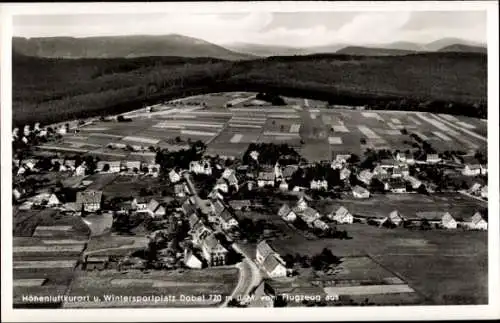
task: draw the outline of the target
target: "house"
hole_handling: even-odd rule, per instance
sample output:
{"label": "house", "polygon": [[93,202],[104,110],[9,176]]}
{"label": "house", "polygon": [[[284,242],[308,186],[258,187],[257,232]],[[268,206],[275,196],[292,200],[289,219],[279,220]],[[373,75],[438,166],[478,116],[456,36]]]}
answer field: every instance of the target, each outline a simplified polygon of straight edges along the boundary
{"label": "house", "polygon": [[201,244],[202,253],[204,258],[209,266],[221,266],[226,264],[228,251],[220,242],[212,232],[204,238]]}
{"label": "house", "polygon": [[281,181],[279,185],[279,189],[282,191],[287,191],[289,190],[289,186],[287,182],[284,180],[282,181]]}
{"label": "house", "polygon": [[84,163],[81,164],[77,167],[76,168],[74,174],[74,176],[85,176],[86,171],[86,167]]}
{"label": "house", "polygon": [[14,188],[12,192],[13,196],[13,200],[15,201],[19,200],[22,196],[21,191],[16,188]]}
{"label": "house", "polygon": [[387,169],[382,167],[383,166],[378,165],[374,168],[373,172],[374,176],[383,177],[387,176],[388,174],[388,173]]}
{"label": "house", "polygon": [[187,247],[184,251],[184,263],[186,266],[187,267],[193,269],[201,269],[202,267],[202,263],[200,259],[194,255],[192,250],[188,248]]}
{"label": "house", "polygon": [[142,210],[147,208],[148,202],[147,198],[145,197],[136,197],[138,198],[134,198],[131,204],[133,208],[134,208],[137,210]]}
{"label": "house", "polygon": [[164,206],[160,205],[160,203],[154,199],[151,199],[147,206],[145,210],[152,218],[164,216],[166,213]]}
{"label": "house", "polygon": [[341,206],[334,212],[330,213],[327,217],[332,220],[338,223],[352,224],[354,219],[352,214],[343,206]]}
{"label": "house", "polygon": [[194,212],[188,216],[188,221],[190,229],[193,229],[195,226],[200,220],[200,219],[196,213]]}
{"label": "house", "polygon": [[400,168],[398,167],[394,167],[392,170],[392,172],[391,177],[394,178],[401,178],[403,175]]}
{"label": "house", "polygon": [[480,165],[481,171],[481,175],[487,175],[488,173],[488,166],[486,165]]}
{"label": "house", "polygon": [[185,196],[186,195],[186,191],[185,186],[184,184],[175,184],[174,187],[174,192],[176,196],[181,198]]}
{"label": "house", "polygon": [[289,204],[283,204],[281,208],[279,209],[278,214],[282,219],[286,221],[291,222],[295,221],[297,217],[297,214],[287,205]]}
{"label": "house", "polygon": [[304,211],[308,206],[306,199],[304,196],[301,196],[301,197],[298,201],[296,205],[297,207],[300,211]]}
{"label": "house", "polygon": [[258,184],[255,181],[251,180],[250,179],[247,183],[247,187],[248,191],[252,191],[255,187]]}
{"label": "house", "polygon": [[233,174],[235,174],[235,170],[230,168],[226,168],[223,172],[222,174],[222,178],[227,179]]}
{"label": "house", "polygon": [[21,175],[25,173],[28,169],[23,165],[22,165],[18,168],[17,173],[17,175]]}
{"label": "house", "polygon": [[449,212],[431,211],[428,211],[424,212],[417,212],[417,218],[421,220],[426,220],[430,223],[432,224],[436,224],[448,229],[456,229],[457,227],[457,222]]}
{"label": "house", "polygon": [[181,209],[183,213],[186,217],[188,217],[197,210],[195,205],[191,203],[189,199],[186,199],[181,206]]}
{"label": "house", "polygon": [[312,222],[314,228],[319,229],[323,231],[325,231],[329,229],[329,226],[323,221],[319,219],[317,219]]}
{"label": "house", "polygon": [[215,188],[208,194],[208,198],[211,199],[215,199],[224,200],[224,196],[222,195],[220,190]]}
{"label": "house", "polygon": [[396,161],[392,159],[382,159],[379,164],[380,167],[386,169],[391,169],[398,166],[399,163]]}
{"label": "house", "polygon": [[238,180],[236,176],[235,172],[232,172],[226,179],[230,187],[231,185],[237,191],[239,187],[238,186]]}
{"label": "house", "polygon": [[179,173],[177,173],[173,168],[168,174],[170,182],[175,183],[179,182],[181,179],[181,177]]}
{"label": "house", "polygon": [[260,155],[258,151],[253,151],[251,152],[250,153],[250,157],[256,161],[258,161],[258,159],[259,155]]}
{"label": "house", "polygon": [[223,179],[222,177],[217,180],[215,185],[213,189],[214,190],[219,190],[225,193],[228,193],[229,191],[229,186],[227,182],[224,178]]}
{"label": "house", "polygon": [[282,172],[282,177],[287,180],[291,178],[295,172],[299,169],[299,166],[297,165],[289,165],[285,166]]}
{"label": "house", "polygon": [[331,168],[334,169],[341,169],[343,168],[345,164],[340,161],[334,160],[333,160],[331,164]]}
{"label": "house", "polygon": [[404,165],[400,165],[399,169],[403,177],[406,177],[410,175],[410,173],[409,166],[405,164]]}
{"label": "house", "polygon": [[328,188],[328,183],[326,180],[322,179],[317,179],[319,180],[312,180],[310,183],[310,188],[316,190],[327,190]]}
{"label": "house", "polygon": [[340,180],[344,180],[348,179],[351,173],[350,169],[344,168],[340,171]]}
{"label": "house", "polygon": [[438,154],[427,154],[426,158],[426,162],[431,164],[440,162],[441,160],[441,159]]}
{"label": "house", "polygon": [[467,176],[477,176],[481,174],[481,168],[480,164],[466,164],[462,170],[462,175]]}
{"label": "house", "polygon": [[475,183],[469,188],[468,192],[471,194],[475,194],[473,195],[480,194],[481,188],[481,184],[477,183]]}
{"label": "house", "polygon": [[321,217],[318,211],[310,207],[308,207],[302,212],[297,214],[301,219],[309,225],[311,225],[315,220],[320,218]]}
{"label": "house", "polygon": [[[96,170],[100,172],[115,173],[119,173],[121,170],[121,162],[119,161],[99,161],[96,166]],[[107,169],[106,171],[104,170]]]}
{"label": "house", "polygon": [[480,192],[482,198],[487,199],[488,197],[488,186],[486,185],[482,187],[481,192],[481,194]]}
{"label": "house", "polygon": [[222,229],[227,231],[232,229],[238,227],[238,223],[237,221],[232,215],[226,207],[220,214],[219,217],[219,224],[221,225]]}
{"label": "house", "polygon": [[194,173],[197,174],[212,175],[212,168],[209,160],[203,159],[205,160],[197,161],[191,161],[189,165],[189,171]]}
{"label": "house", "polygon": [[370,184],[373,177],[374,176],[372,172],[369,171],[371,170],[362,170],[358,175],[357,177],[359,180],[367,185],[369,185]]}
{"label": "house", "polygon": [[482,216],[480,212],[476,212],[472,217],[463,222],[463,226],[469,229],[476,230],[487,230],[488,225],[487,224],[487,220]]}
{"label": "house", "polygon": [[267,257],[271,254],[273,254],[277,252],[268,244],[266,240],[263,240],[257,245],[256,250],[256,261],[258,264],[262,264]]}
{"label": "house", "polygon": [[94,212],[100,210],[102,201],[102,191],[95,191],[91,190],[93,191],[85,191],[77,192],[76,199],[76,204],[78,208],[82,209],[87,212]]}
{"label": "house", "polygon": [[22,139],[21,139],[24,144],[28,144],[28,140],[27,137],[23,136]]}
{"label": "house", "polygon": [[370,196],[370,192],[366,189],[358,185],[356,185],[352,190],[353,196],[356,198],[369,198]]}
{"label": "house", "polygon": [[278,257],[274,253],[270,253],[265,259],[262,264],[262,266],[264,270],[270,278],[275,278],[286,277],[287,273],[287,269],[284,262]]}
{"label": "house", "polygon": [[391,222],[393,224],[397,226],[399,226],[403,224],[405,220],[403,216],[396,210],[393,210],[385,220],[387,220]]}
{"label": "house", "polygon": [[407,156],[410,156],[408,155],[403,152],[398,152],[396,155],[396,160],[400,162],[406,163],[407,159]]}
{"label": "house", "polygon": [[22,161],[22,166],[23,166],[27,169],[31,171],[35,171],[36,169],[36,167],[35,167],[38,162],[38,159],[26,159]]}
{"label": "house", "polygon": [[54,193],[52,193],[49,198],[47,204],[48,207],[53,207],[58,206],[62,204],[61,198],[57,195]]}
{"label": "house", "polygon": [[274,186],[275,176],[274,172],[260,172],[258,176],[257,181],[258,187],[273,186]]}

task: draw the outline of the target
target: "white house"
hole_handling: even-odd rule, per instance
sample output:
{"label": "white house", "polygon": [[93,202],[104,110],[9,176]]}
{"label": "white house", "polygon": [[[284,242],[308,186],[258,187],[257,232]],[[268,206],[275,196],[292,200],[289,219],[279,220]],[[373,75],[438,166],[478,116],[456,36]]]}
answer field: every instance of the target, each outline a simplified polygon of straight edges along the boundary
{"label": "white house", "polygon": [[296,213],[286,204],[282,204],[284,205],[279,209],[278,213],[278,217],[279,216],[286,221],[291,222],[295,221],[297,217]]}
{"label": "white house", "polygon": [[442,216],[441,221],[441,223],[444,228],[451,229],[456,229],[457,227],[457,222],[448,211]]}
{"label": "white house", "polygon": [[57,206],[61,204],[62,204],[60,200],[57,196],[58,195],[54,194],[55,193],[51,194],[48,200],[47,205],[47,206],[52,207]]}
{"label": "white house", "polygon": [[422,182],[416,178],[412,176],[408,176],[404,179],[408,182],[409,182],[413,189],[418,189],[422,184]]}
{"label": "white house", "polygon": [[211,175],[212,173],[212,168],[209,160],[203,160],[201,161],[191,161],[189,165],[189,171],[194,173],[196,174],[200,174]]}
{"label": "white house", "polygon": [[407,154],[403,152],[398,152],[396,155],[396,160],[400,162],[405,163],[410,165],[415,163],[415,161],[412,155],[413,154]]}
{"label": "white house", "polygon": [[323,221],[319,219],[315,219],[312,224],[314,228],[319,229],[325,231],[329,229],[328,223],[327,225],[324,221]]}
{"label": "white house", "polygon": [[287,191],[289,190],[289,186],[287,182],[283,180],[284,181],[280,182],[279,187],[279,189],[283,191]]}
{"label": "white house", "polygon": [[486,219],[478,212],[476,212],[471,218],[466,221],[463,222],[463,225],[467,228],[475,230],[487,230],[488,225]]}
{"label": "white house", "polygon": [[179,182],[181,179],[181,177],[179,173],[178,173],[173,169],[168,173],[170,182],[175,183]]}
{"label": "white house", "polygon": [[327,190],[328,188],[328,183],[327,181],[323,179],[324,180],[317,179],[319,180],[312,180],[310,183],[310,188],[316,190]]}
{"label": "white house", "polygon": [[147,166],[148,170],[148,174],[154,177],[157,177],[159,174],[160,169],[160,165],[158,164],[148,164]]}
{"label": "white house", "polygon": [[389,214],[388,218],[391,222],[397,226],[402,225],[405,220],[405,219],[396,209]]}
{"label": "white house", "polygon": [[331,164],[331,168],[334,169],[342,169],[344,167],[344,163],[341,163],[343,162],[337,160],[333,160]]}
{"label": "white house", "polygon": [[362,170],[357,176],[359,180],[367,185],[369,185],[370,184],[373,177],[374,176],[372,172],[369,171],[371,170]]}
{"label": "white house", "polygon": [[481,174],[483,175],[487,175],[488,171],[488,169],[487,165],[480,165],[481,170]]}
{"label": "white house", "polygon": [[187,247],[184,251],[184,263],[186,266],[187,267],[193,269],[201,269],[202,267],[202,263],[200,259],[193,254],[192,250],[191,250],[188,248]]}
{"label": "white house", "polygon": [[462,170],[462,175],[467,176],[477,176],[481,174],[481,166],[478,164],[466,164]]}
{"label": "white house", "polygon": [[258,176],[257,181],[258,187],[273,186],[274,186],[275,180],[275,176],[274,172],[260,172]]}
{"label": "white house", "polygon": [[370,196],[370,192],[366,189],[358,185],[352,189],[353,196],[356,198],[369,198]]}
{"label": "white house", "polygon": [[147,208],[148,202],[146,197],[137,197],[139,198],[134,198],[131,203],[132,207],[137,210],[143,210]]}
{"label": "white house", "polygon": [[296,205],[297,208],[302,211],[306,209],[308,206],[306,199],[305,199],[303,195],[298,201]]}
{"label": "white house", "polygon": [[449,212],[432,211],[426,212],[428,211],[424,212],[417,212],[417,216],[418,218],[427,220],[429,223],[433,223],[441,226],[448,229],[456,229],[457,227],[457,222]]}
{"label": "white house", "polygon": [[226,168],[223,172],[222,174],[222,178],[227,179],[233,174],[235,174],[235,170],[230,168]]}
{"label": "white house", "polygon": [[267,257],[271,254],[276,253],[274,249],[266,242],[268,241],[263,240],[257,245],[256,250],[256,263],[261,264],[262,264]]}
{"label": "white house", "polygon": [[352,214],[343,206],[340,206],[336,211],[329,214],[328,218],[338,223],[352,224],[354,219]]}
{"label": "white house", "polygon": [[166,214],[166,210],[165,209],[159,202],[154,199],[151,199],[146,208],[146,212],[153,218],[163,216]]}

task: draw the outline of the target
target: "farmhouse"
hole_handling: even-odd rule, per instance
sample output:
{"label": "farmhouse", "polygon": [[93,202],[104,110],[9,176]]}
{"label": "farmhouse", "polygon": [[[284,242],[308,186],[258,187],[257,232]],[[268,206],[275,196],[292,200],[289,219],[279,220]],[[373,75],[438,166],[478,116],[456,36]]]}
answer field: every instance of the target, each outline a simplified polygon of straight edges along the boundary
{"label": "farmhouse", "polygon": [[281,208],[279,209],[278,214],[282,219],[286,221],[291,222],[295,221],[297,217],[296,213],[287,205],[289,204],[283,204]]}
{"label": "farmhouse", "polygon": [[220,242],[212,232],[204,238],[201,244],[201,247],[204,259],[205,259],[209,266],[222,266],[226,264],[228,251]]}
{"label": "farmhouse", "polygon": [[159,202],[154,199],[151,199],[147,206],[145,210],[152,218],[164,216],[166,214],[166,210],[165,209]]}
{"label": "farmhouse", "polygon": [[401,178],[403,175],[401,169],[398,167],[394,167],[392,171],[391,177],[394,178]]}
{"label": "farmhouse", "polygon": [[467,176],[477,176],[481,174],[481,168],[480,164],[466,164],[462,170],[462,175]]}
{"label": "farmhouse", "polygon": [[35,167],[38,162],[38,159],[26,159],[22,161],[21,165],[25,167],[27,169],[31,171],[35,171],[36,169]]}
{"label": "farmhouse", "polygon": [[148,170],[148,174],[154,176],[152,177],[157,177],[159,173],[160,167],[160,165],[158,164],[149,164],[146,166]]}
{"label": "farmhouse", "polygon": [[398,181],[392,181],[390,184],[390,189],[392,193],[406,193],[406,186],[405,182],[401,180],[396,180]]}
{"label": "farmhouse", "polygon": [[193,212],[188,217],[188,221],[190,229],[193,229],[196,224],[201,220],[200,219],[197,214]]}
{"label": "farmhouse", "polygon": [[313,227],[319,229],[323,231],[325,231],[329,229],[329,226],[323,221],[319,219],[317,219],[313,221]]}
{"label": "farmhouse", "polygon": [[175,183],[179,182],[181,179],[181,177],[179,173],[177,173],[173,168],[168,174],[170,182]]}
{"label": "farmhouse", "polygon": [[186,194],[185,185],[183,184],[175,184],[174,187],[174,192],[176,196],[181,198],[185,196]]}
{"label": "farmhouse", "polygon": [[265,271],[270,278],[275,278],[286,277],[287,273],[287,269],[284,262],[278,257],[273,253],[267,256],[264,261],[262,265]]}
{"label": "farmhouse", "polygon": [[373,177],[374,176],[372,172],[369,171],[371,170],[362,170],[358,175],[357,177],[359,180],[367,185],[369,185],[370,184]]}
{"label": "farmhouse", "polygon": [[262,264],[267,257],[272,254],[276,254],[276,251],[266,242],[268,241],[263,240],[257,245],[256,252],[256,261],[258,264]]}
{"label": "farmhouse", "polygon": [[430,164],[438,163],[442,160],[439,156],[438,154],[427,154],[426,158],[426,162]]}
{"label": "farmhouse", "polygon": [[395,210],[391,212],[388,217],[384,218],[382,221],[381,225],[383,225],[383,223],[387,221],[397,226],[399,226],[403,224],[405,220],[403,216],[396,210]]}
{"label": "farmhouse", "polygon": [[186,267],[194,269],[201,269],[202,267],[202,263],[200,259],[194,255],[191,249],[187,248],[184,251],[184,263],[186,266]]}
{"label": "farmhouse", "polygon": [[191,161],[189,165],[189,171],[198,174],[212,175],[212,168],[209,160],[204,160],[200,161]]}
{"label": "farmhouse", "polygon": [[327,217],[332,220],[338,223],[341,223],[352,224],[354,219],[353,220],[353,216],[344,206],[340,206],[335,212],[331,212]]}
{"label": "farmhouse", "polygon": [[342,169],[344,167],[344,163],[340,162],[341,161],[334,160],[333,162],[332,160],[331,167],[333,169]]}
{"label": "farmhouse", "polygon": [[82,209],[87,212],[94,212],[98,210],[100,210],[101,206],[102,198],[102,191],[84,191],[82,192],[77,192],[76,199],[76,204],[79,209]]}
{"label": "farmhouse", "polygon": [[74,176],[85,176],[86,170],[86,168],[84,164],[83,163],[81,164],[77,167],[76,168],[74,174]]}
{"label": "farmhouse", "polygon": [[59,197],[58,194],[52,193],[49,198],[47,204],[48,207],[53,207],[58,206],[62,204],[62,198],[59,194]]}
{"label": "farmhouse", "polygon": [[316,190],[327,190],[328,188],[328,182],[324,179],[318,179],[316,180],[311,180],[310,184],[310,188]]}
{"label": "farmhouse", "polygon": [[480,212],[476,212],[473,216],[463,222],[462,225],[467,228],[473,230],[487,230],[487,220],[482,216]]}
{"label": "farmhouse", "polygon": [[133,205],[131,206],[137,210],[141,210],[146,209],[147,205],[148,205],[148,201],[146,197],[142,197],[142,196],[133,199],[131,204]]}
{"label": "farmhouse", "polygon": [[378,165],[374,168],[373,172],[374,176],[382,177],[386,177],[388,174],[388,173],[387,169],[382,167],[379,165]]}
{"label": "farmhouse", "polygon": [[358,185],[352,189],[353,196],[356,198],[369,198],[370,196],[370,192],[366,189]]}
{"label": "farmhouse", "polygon": [[301,213],[297,213],[300,218],[309,225],[317,219],[318,219],[321,217],[318,211],[310,207],[308,207]]}
{"label": "farmhouse", "polygon": [[257,179],[257,183],[258,187],[273,186],[274,186],[275,175],[274,172],[260,172]]}
{"label": "farmhouse", "polygon": [[304,211],[308,206],[305,196],[301,196],[301,197],[298,201],[296,205],[297,209],[301,211]]}
{"label": "farmhouse", "polygon": [[449,212],[437,212],[431,211],[429,212],[417,212],[417,217],[422,220],[426,219],[429,223],[433,224],[437,224],[445,228],[450,229],[456,229],[457,227],[457,222]]}

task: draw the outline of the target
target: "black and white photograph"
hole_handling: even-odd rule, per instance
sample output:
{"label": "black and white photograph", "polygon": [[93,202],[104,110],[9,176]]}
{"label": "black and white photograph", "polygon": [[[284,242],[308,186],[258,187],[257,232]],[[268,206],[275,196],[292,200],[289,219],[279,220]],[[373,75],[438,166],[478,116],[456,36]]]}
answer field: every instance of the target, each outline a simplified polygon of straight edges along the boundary
{"label": "black and white photograph", "polygon": [[299,310],[321,313],[323,320],[350,319],[363,312],[366,318],[440,318],[457,313],[470,318],[498,318],[498,246],[500,226],[498,218],[498,2],[393,2],[364,3],[324,2],[173,3],[1,4],[2,18],[2,309],[8,309],[8,320],[54,318],[60,314],[67,320],[81,320],[90,312],[95,320],[149,318],[160,309],[157,319],[168,321],[171,309],[183,310],[186,315],[234,313],[233,319],[278,319],[278,314],[268,317],[262,313],[287,313],[289,319],[300,317]]}

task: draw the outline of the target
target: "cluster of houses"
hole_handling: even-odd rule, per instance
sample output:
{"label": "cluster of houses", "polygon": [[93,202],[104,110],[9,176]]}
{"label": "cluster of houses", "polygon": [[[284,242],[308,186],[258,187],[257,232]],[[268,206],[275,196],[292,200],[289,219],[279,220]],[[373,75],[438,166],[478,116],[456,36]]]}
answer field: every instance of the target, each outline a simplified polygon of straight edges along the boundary
{"label": "cluster of houses", "polygon": [[306,197],[302,196],[297,202],[295,207],[291,208],[288,204],[283,204],[281,208],[279,209],[278,214],[282,219],[288,222],[295,222],[299,218],[306,223],[309,228],[314,229],[318,229],[324,231],[328,230],[329,228],[328,224],[321,220],[321,216],[319,212],[307,204]]}

